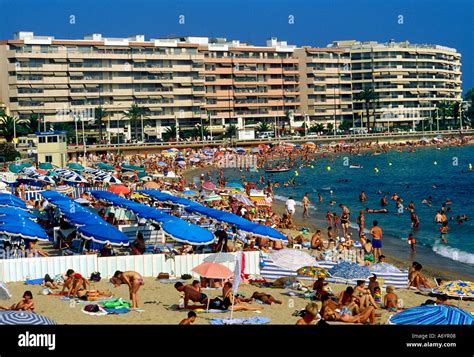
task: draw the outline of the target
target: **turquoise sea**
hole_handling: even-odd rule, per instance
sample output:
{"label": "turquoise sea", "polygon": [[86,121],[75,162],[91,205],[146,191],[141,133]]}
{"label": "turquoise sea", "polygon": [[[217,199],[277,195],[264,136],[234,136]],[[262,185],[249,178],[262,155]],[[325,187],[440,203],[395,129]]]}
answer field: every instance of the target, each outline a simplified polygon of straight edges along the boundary
{"label": "turquoise sea", "polygon": [[[439,148],[421,148],[412,153],[393,151],[374,156],[373,154],[349,155],[342,154],[335,158],[318,159],[312,162],[313,167],[301,167],[302,162],[296,162],[295,167],[290,172],[267,175],[263,171],[242,173],[237,170],[225,170],[225,174],[230,180],[238,181],[243,173],[249,181],[256,181],[260,175],[281,183],[294,177],[297,187],[280,187],[273,190],[277,199],[284,201],[290,196],[300,202],[305,192],[309,192],[313,207],[313,219],[322,225],[327,209],[340,214],[339,203],[345,203],[351,210],[351,226],[357,227],[355,220],[359,210],[368,207],[374,209],[382,208],[380,202],[383,193],[387,195],[389,214],[366,214],[366,227],[370,228],[372,221],[377,219],[384,232],[384,247],[389,253],[404,259],[413,259],[440,269],[444,268],[474,276],[474,172],[469,172],[468,167],[470,163],[474,166],[474,146]],[[448,245],[441,244],[439,237],[439,225],[434,222],[435,213],[448,198],[453,203],[446,206],[452,209],[447,215],[448,220],[459,215],[466,215],[470,218],[461,225],[455,220],[449,220]],[[398,215],[394,202],[389,199],[395,191],[402,197],[405,209],[412,200],[415,205],[415,211],[421,220],[419,229],[412,231],[409,212]],[[416,257],[410,256],[410,250],[406,240],[409,232],[413,232],[417,240],[417,250]],[[368,199],[364,204],[359,201],[358,196],[363,189],[366,193]],[[421,202],[431,195],[433,206],[429,207]],[[360,169],[350,168],[350,163],[363,165]],[[319,204],[317,197],[319,191],[323,197],[323,203]],[[331,199],[337,203],[333,206],[329,205]]]}

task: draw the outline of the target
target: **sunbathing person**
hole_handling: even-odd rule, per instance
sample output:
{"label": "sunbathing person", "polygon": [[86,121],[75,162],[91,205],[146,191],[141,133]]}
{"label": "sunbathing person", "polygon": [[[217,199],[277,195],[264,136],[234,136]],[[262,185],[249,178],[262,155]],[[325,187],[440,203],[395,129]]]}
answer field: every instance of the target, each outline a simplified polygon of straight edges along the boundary
{"label": "sunbathing person", "polygon": [[58,286],[52,278],[51,278],[49,274],[46,274],[44,280],[44,281],[41,285],[48,288],[53,289],[59,289],[59,284]]}
{"label": "sunbathing person", "polygon": [[193,311],[189,311],[187,317],[188,315],[188,317],[180,321],[179,325],[190,325],[195,322],[195,321],[197,317],[196,313]]}
{"label": "sunbathing person", "polygon": [[428,283],[428,281],[421,272],[422,268],[422,265],[416,262],[413,262],[412,267],[410,268],[408,277],[409,281],[408,288],[413,287],[418,288],[419,290],[420,287],[427,288],[432,288],[431,284]]}
{"label": "sunbathing person", "polygon": [[98,300],[102,298],[109,298],[113,296],[111,292],[109,291],[89,290],[84,289],[80,289],[77,293],[77,297],[82,300],[87,301],[94,301]]}
{"label": "sunbathing person", "polygon": [[328,308],[326,311],[326,316],[323,318],[329,321],[339,321],[349,323],[364,323],[368,322],[373,325],[375,321],[375,308],[371,306],[357,314],[358,315],[354,315],[346,308],[345,310],[344,308],[339,312]]}
{"label": "sunbathing person", "polygon": [[384,298],[383,304],[386,309],[390,311],[397,311],[398,305],[398,297],[394,292],[394,288],[392,285],[388,285],[386,289],[386,294]]}
{"label": "sunbathing person", "polygon": [[356,303],[356,298],[354,295],[354,289],[351,287],[347,287],[346,290],[340,293],[338,303],[340,306],[345,307],[350,311],[355,311],[356,313],[359,311],[359,307]]}
{"label": "sunbathing person", "polygon": [[75,271],[71,269],[69,269],[66,273],[66,277],[67,277],[62,290],[61,293],[62,295],[67,287],[68,291],[67,297],[68,296],[76,296],[79,289],[87,289],[90,284],[87,279],[84,278],[81,274],[73,272]]}
{"label": "sunbathing person", "polygon": [[23,311],[27,311],[34,312],[34,308],[33,297],[31,291],[25,291],[23,295],[23,299],[17,303],[9,307],[10,308],[0,306],[0,310],[6,310]]}
{"label": "sunbathing person", "polygon": [[[208,303],[208,299],[207,295],[198,291],[191,285],[185,285],[181,282],[177,282],[174,286],[176,290],[180,292],[184,292],[184,308],[189,309],[206,308]],[[190,306],[188,301],[197,302],[204,305],[198,305]]]}
{"label": "sunbathing person", "polygon": [[223,302],[223,309],[229,309],[233,311],[260,311],[264,308],[256,307],[252,307],[245,303],[240,301],[238,298],[233,298],[232,287],[232,283],[226,282],[222,290]]}
{"label": "sunbathing person", "polygon": [[317,324],[318,321],[321,320],[321,317],[318,311],[319,311],[319,307],[317,303],[316,302],[312,302],[308,304],[307,305],[304,311],[304,315],[296,322],[296,325],[313,325]]}
{"label": "sunbathing person", "polygon": [[142,276],[138,273],[134,271],[126,271],[124,272],[117,270],[114,275],[110,280],[112,284],[116,287],[120,286],[120,285],[124,284],[128,285],[130,294],[130,298],[132,302],[132,308],[138,308],[138,291],[143,284],[144,286],[144,281]]}
{"label": "sunbathing person", "polygon": [[276,299],[270,295],[262,292],[254,292],[252,295],[252,299],[258,300],[268,305],[277,304],[282,304],[282,302],[281,301]]}
{"label": "sunbathing person", "polygon": [[357,285],[354,289],[354,294],[356,298],[355,301],[359,307],[359,308],[363,310],[370,306],[377,308],[377,305],[369,289],[365,288],[365,281],[363,280],[357,280]]}

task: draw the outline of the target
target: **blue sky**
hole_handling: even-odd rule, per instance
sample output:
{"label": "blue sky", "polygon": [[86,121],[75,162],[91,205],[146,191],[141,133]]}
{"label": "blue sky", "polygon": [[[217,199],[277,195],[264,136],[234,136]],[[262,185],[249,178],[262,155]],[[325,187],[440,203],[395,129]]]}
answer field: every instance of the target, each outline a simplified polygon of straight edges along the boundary
{"label": "blue sky", "polygon": [[[462,54],[463,92],[474,86],[474,0],[257,0],[45,0],[0,0],[0,39],[11,39],[13,33],[21,30],[34,32],[39,35],[51,35],[57,38],[82,38],[83,34],[98,33],[111,37],[123,37],[135,34],[144,34],[146,38],[182,35],[224,37],[262,45],[268,37],[275,37],[299,45],[324,46],[334,40],[348,39],[385,41],[392,39],[399,41],[407,40],[413,43],[432,43],[456,48]],[[179,15],[185,15],[185,25],[179,23]],[[294,24],[287,23],[290,15],[294,16]],[[75,24],[70,24],[70,15],[75,16]],[[403,16],[403,24],[399,24],[399,15]]]}

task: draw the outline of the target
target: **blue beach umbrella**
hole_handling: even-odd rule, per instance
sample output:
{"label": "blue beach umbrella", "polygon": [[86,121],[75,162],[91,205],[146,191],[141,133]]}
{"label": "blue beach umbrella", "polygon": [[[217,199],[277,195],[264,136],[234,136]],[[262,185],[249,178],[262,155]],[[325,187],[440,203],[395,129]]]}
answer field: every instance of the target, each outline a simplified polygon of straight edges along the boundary
{"label": "blue beach umbrella", "polygon": [[0,221],[2,221],[2,216],[22,217],[27,218],[33,219],[36,218],[34,215],[29,212],[25,210],[20,209],[16,209],[12,207],[0,207]]}
{"label": "blue beach umbrella", "polygon": [[241,184],[237,182],[231,182],[225,185],[225,187],[231,188],[242,189],[243,189],[243,188],[242,184]]}
{"label": "blue beach umbrella", "polygon": [[35,313],[23,311],[0,311],[0,325],[56,325],[56,322],[44,316]]}
{"label": "blue beach umbrella", "polygon": [[28,219],[22,218],[5,216],[3,221],[0,224],[0,233],[9,237],[19,237],[27,239],[36,239],[40,240],[49,241],[49,238],[44,229],[40,226],[34,222]]}
{"label": "blue beach umbrella", "polygon": [[38,166],[39,169],[48,170],[54,169],[54,167],[51,163],[47,162],[43,162],[45,163],[40,163]]}
{"label": "blue beach umbrella", "polygon": [[80,164],[76,162],[72,162],[67,165],[70,169],[78,171],[83,171],[84,169],[84,167]]}
{"label": "blue beach umbrella", "polygon": [[397,314],[391,316],[388,321],[390,324],[403,325],[474,325],[474,316],[468,312],[459,308],[452,306],[444,305],[428,305],[409,308]]}
{"label": "blue beach umbrella", "polygon": [[189,196],[194,196],[198,194],[198,192],[191,190],[186,190],[182,192],[182,195]]}
{"label": "blue beach umbrella", "polygon": [[100,162],[96,164],[96,167],[102,170],[111,171],[115,170],[114,169],[114,167],[108,164],[101,162]]}
{"label": "blue beach umbrella", "polygon": [[27,208],[25,202],[23,201],[19,198],[11,194],[7,194],[3,193],[4,194],[0,194],[0,206],[3,207],[16,207],[20,208],[25,209]]}
{"label": "blue beach umbrella", "polygon": [[78,232],[85,238],[101,244],[109,243],[114,246],[127,246],[129,242],[128,236],[111,225],[104,221],[95,223],[82,226],[78,228]]}

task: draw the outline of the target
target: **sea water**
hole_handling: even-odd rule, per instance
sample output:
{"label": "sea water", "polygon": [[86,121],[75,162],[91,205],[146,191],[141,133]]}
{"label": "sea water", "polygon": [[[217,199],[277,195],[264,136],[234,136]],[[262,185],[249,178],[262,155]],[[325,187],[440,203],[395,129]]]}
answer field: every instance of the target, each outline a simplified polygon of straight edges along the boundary
{"label": "sea water", "polygon": [[[413,233],[417,241],[417,253],[416,260],[422,260],[441,269],[445,268],[474,276],[474,172],[469,172],[469,164],[474,164],[474,146],[444,148],[421,148],[413,152],[390,151],[377,156],[370,153],[359,155],[341,155],[331,158],[317,159],[305,167],[297,161],[294,168],[287,173],[265,174],[262,169],[257,173],[243,173],[236,170],[226,170],[226,176],[234,180],[243,174],[251,181],[256,181],[260,175],[280,183],[280,187],[274,189],[275,198],[284,201],[291,195],[300,204],[303,195],[308,192],[312,205],[313,217],[318,218],[318,223],[322,223],[327,210],[340,214],[339,203],[347,205],[351,211],[351,226],[356,228],[356,218],[360,209],[369,208],[373,209],[388,208],[389,214],[365,214],[366,228],[370,228],[373,220],[377,219],[384,232],[384,247],[389,252],[401,258],[409,258],[410,248],[406,241],[409,233]],[[451,213],[446,213],[449,223],[448,244],[441,244],[439,237],[439,225],[433,222],[436,212],[447,199],[451,199]],[[415,211],[420,220],[420,227],[414,231],[411,227],[410,214],[406,209],[403,214],[398,214],[394,201],[389,200],[395,191],[402,198],[405,210],[411,200],[415,205]],[[459,215],[467,215],[469,220],[460,224],[455,220],[449,220],[451,216],[455,218]],[[292,178],[296,180],[296,187],[283,187],[282,183]],[[364,204],[359,201],[359,193],[363,190],[367,194],[367,200]],[[384,193],[387,197],[388,206],[382,207],[380,202]],[[421,202],[432,196],[431,208]],[[317,194],[323,195],[323,203],[319,204]],[[360,164],[362,168],[350,168],[350,164]],[[330,200],[336,201],[334,205],[330,207]]]}

